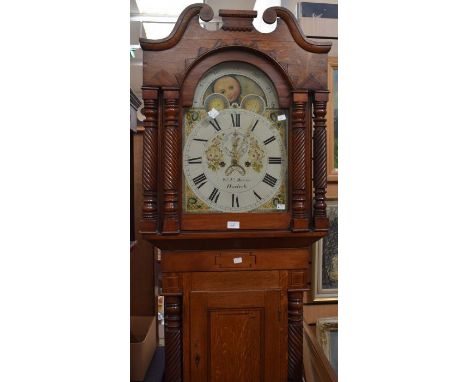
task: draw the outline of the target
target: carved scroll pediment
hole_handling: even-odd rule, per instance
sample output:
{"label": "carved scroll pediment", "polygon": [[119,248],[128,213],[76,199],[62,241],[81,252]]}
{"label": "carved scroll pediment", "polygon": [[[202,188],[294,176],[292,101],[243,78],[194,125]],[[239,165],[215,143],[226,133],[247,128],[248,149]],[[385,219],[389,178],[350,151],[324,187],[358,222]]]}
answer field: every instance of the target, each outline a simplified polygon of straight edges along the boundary
{"label": "carved scroll pediment", "polygon": [[179,42],[186,30],[193,17],[199,16],[201,20],[207,22],[213,19],[214,14],[212,9],[209,5],[201,3],[196,3],[185,8],[180,15],[170,35],[165,38],[157,40],[148,39],[144,38],[140,38],[140,45],[143,50],[156,51],[169,49],[176,45]]}
{"label": "carved scroll pediment", "polygon": [[[207,22],[213,19],[214,14],[212,8],[206,4],[198,3],[189,6],[182,11],[170,35],[164,39],[155,40],[140,38],[140,44],[143,50],[148,51],[158,51],[170,49],[176,45],[181,39],[193,19],[198,16],[201,20]],[[303,49],[312,53],[328,53],[331,48],[331,44],[323,42],[313,42],[306,39],[294,15],[288,9],[281,7],[270,7],[263,13],[263,20],[268,24],[273,24],[279,17],[283,20],[287,26],[290,34],[296,43]],[[260,34],[253,25],[253,19],[257,17],[257,12],[252,10],[227,10],[223,9],[219,11],[219,15],[222,19],[222,25],[221,30],[229,32],[242,32]],[[273,32],[269,34],[271,42],[281,36]],[[217,33],[217,31],[207,32],[208,33]],[[219,44],[224,44],[220,39]]]}
{"label": "carved scroll pediment", "polygon": [[307,41],[295,17],[292,12],[285,8],[281,7],[271,7],[266,9],[263,15],[263,21],[268,24],[272,24],[276,21],[278,17],[282,19],[287,25],[292,37],[294,38],[295,42],[305,50],[314,53],[328,53],[332,47],[330,43],[315,42],[311,42]]}

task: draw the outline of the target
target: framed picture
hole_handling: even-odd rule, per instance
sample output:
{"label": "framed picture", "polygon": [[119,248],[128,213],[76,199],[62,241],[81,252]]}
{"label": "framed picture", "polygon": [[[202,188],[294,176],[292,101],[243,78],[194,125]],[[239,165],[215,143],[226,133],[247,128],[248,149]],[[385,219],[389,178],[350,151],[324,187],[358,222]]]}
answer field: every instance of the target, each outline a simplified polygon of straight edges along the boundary
{"label": "framed picture", "polygon": [[316,325],[316,332],[318,341],[331,365],[337,374],[338,372],[338,318],[336,317],[318,318]]}
{"label": "framed picture", "polygon": [[330,227],[328,236],[314,243],[312,265],[312,289],[308,299],[310,303],[331,302],[338,302],[338,205],[337,201],[328,201],[327,212],[330,222]]}

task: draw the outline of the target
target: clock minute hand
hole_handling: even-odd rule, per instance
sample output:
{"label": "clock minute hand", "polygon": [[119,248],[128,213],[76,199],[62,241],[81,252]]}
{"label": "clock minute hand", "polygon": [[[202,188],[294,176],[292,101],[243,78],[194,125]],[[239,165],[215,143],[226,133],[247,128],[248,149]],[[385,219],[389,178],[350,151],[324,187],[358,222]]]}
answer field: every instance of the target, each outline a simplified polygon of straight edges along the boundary
{"label": "clock minute hand", "polygon": [[256,126],[259,120],[257,120],[259,119],[254,117],[251,122],[246,129],[245,132],[242,146],[244,146],[244,144],[247,140],[247,143],[250,136],[250,134]]}
{"label": "clock minute hand", "polygon": [[230,151],[231,159],[231,165],[226,169],[225,174],[227,175],[231,175],[234,171],[238,171],[241,175],[245,175],[245,169],[241,166],[239,164],[239,154],[240,148],[238,147],[239,143],[239,138],[238,138],[236,133],[235,132],[236,135],[233,142],[232,147]]}

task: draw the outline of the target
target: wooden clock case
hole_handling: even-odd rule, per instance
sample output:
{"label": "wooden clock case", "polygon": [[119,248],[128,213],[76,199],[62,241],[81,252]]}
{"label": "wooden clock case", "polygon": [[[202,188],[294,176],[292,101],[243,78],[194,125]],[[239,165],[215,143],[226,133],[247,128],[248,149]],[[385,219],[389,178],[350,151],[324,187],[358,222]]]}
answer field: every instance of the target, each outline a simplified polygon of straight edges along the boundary
{"label": "wooden clock case", "polygon": [[[302,310],[303,292],[310,287],[309,273],[312,244],[327,234],[328,224],[326,213],[326,151],[327,55],[331,44],[313,43],[304,37],[293,15],[282,7],[271,7],[264,12],[263,20],[270,24],[277,22],[277,27],[272,33],[262,34],[251,25],[257,11],[221,10],[222,28],[216,31],[208,31],[200,26],[199,20],[208,21],[213,18],[213,11],[208,5],[194,4],[183,10],[170,36],[161,40],[140,39],[140,43],[144,52],[143,91],[145,121],[143,163],[143,218],[140,225],[143,237],[159,249],[161,254],[162,292],[165,297],[165,381],[302,381]],[[280,107],[289,109],[288,211],[274,214],[253,213],[185,214],[182,208],[182,128],[183,109],[191,106],[196,85],[205,73],[217,64],[230,61],[246,62],[262,70],[276,86]],[[240,222],[240,230],[228,230],[226,223],[233,220]]]}

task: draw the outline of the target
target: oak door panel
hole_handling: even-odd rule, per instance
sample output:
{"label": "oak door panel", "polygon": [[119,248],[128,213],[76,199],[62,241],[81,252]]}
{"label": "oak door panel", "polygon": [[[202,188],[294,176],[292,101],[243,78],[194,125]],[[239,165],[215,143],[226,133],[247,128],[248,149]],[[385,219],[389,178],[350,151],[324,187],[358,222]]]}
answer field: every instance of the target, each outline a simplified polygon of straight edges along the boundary
{"label": "oak door panel", "polygon": [[236,310],[234,309],[210,309],[208,313],[209,345],[209,357],[208,380],[212,382],[232,382],[236,381],[255,382],[264,380],[262,366],[264,362],[262,358],[263,352],[264,310],[261,308]]}
{"label": "oak door panel", "polygon": [[279,290],[268,290],[266,291],[217,292],[191,292],[191,349],[190,353],[191,361],[191,382],[237,382],[284,381],[287,359],[283,356],[288,352],[280,338],[287,328],[287,324],[281,307]]}

